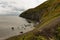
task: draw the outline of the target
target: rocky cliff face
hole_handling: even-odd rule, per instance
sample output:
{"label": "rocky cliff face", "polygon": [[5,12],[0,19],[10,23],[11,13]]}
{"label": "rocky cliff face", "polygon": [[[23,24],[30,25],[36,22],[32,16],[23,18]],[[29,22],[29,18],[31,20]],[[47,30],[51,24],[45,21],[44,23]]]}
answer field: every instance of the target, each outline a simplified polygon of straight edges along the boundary
{"label": "rocky cliff face", "polygon": [[[21,14],[21,15],[18,16],[25,18],[25,19],[28,19],[32,21],[35,21],[35,22],[40,22],[39,26],[36,27],[38,31],[37,32],[35,30],[34,34],[37,33],[36,35],[42,35],[42,36],[45,36],[46,40],[50,40],[53,39],[53,40],[60,40],[60,39],[56,39],[54,37],[57,37],[56,35],[58,34],[60,34],[60,32],[58,33],[58,32],[56,32],[56,30],[59,30],[55,28],[58,28],[60,26],[60,21],[55,23],[51,22],[51,24],[50,23],[48,24],[48,22],[50,22],[50,19],[52,21],[52,19],[56,18],[57,17],[58,18],[59,17],[58,21],[60,19],[60,0],[49,0],[43,3],[44,3],[32,9],[29,9]],[[45,24],[48,24],[47,27],[44,26]],[[44,26],[43,28],[40,28],[40,27]],[[59,24],[59,26],[55,26]],[[40,32],[40,30],[42,31]],[[58,37],[59,38],[60,36]],[[56,23],[58,23],[56,24]],[[53,24],[51,25],[51,24]],[[41,26],[41,25],[43,25]],[[50,25],[48,26],[48,25]],[[60,28],[59,29],[60,30]],[[50,39],[50,38],[52,38]],[[55,21],[54,21],[55,22]],[[38,28],[37,27],[38,27]],[[40,28],[40,29],[39,28]],[[39,30],[38,29],[39,29]]]}
{"label": "rocky cliff face", "polygon": [[24,18],[27,19],[31,20],[32,21],[39,22],[42,18],[43,17],[47,17],[45,16],[51,17],[55,15],[59,15],[58,14],[60,15],[59,10],[60,12],[60,1],[58,0],[49,0],[40,5],[35,8],[26,10],[26,11],[19,15],[19,16]]}

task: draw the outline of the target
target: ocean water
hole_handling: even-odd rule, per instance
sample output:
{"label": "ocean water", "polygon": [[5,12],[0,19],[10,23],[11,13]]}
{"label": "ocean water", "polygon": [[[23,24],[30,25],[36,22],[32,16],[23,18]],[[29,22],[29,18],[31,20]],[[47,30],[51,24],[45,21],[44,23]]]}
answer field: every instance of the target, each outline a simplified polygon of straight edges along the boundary
{"label": "ocean water", "polygon": [[[17,35],[21,35],[21,33],[19,32],[21,32],[25,33],[34,29],[33,24],[26,23],[28,22],[24,19],[20,17],[16,16],[0,16],[0,40],[4,40],[4,39]],[[12,30],[12,27],[14,27],[14,30]],[[28,26],[25,26],[26,25]]]}

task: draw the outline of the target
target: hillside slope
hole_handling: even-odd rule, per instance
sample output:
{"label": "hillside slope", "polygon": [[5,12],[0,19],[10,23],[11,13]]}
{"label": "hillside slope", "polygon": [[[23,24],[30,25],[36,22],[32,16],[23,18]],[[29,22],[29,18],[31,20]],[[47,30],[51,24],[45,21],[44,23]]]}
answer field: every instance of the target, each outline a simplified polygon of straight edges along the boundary
{"label": "hillside slope", "polygon": [[60,0],[49,0],[40,5],[35,8],[31,9],[29,9],[21,14],[19,16],[23,18],[28,19],[27,21],[31,20],[31,21],[35,23],[38,22],[40,23],[35,27],[36,28],[31,31],[21,35],[9,38],[6,40],[60,40]]}

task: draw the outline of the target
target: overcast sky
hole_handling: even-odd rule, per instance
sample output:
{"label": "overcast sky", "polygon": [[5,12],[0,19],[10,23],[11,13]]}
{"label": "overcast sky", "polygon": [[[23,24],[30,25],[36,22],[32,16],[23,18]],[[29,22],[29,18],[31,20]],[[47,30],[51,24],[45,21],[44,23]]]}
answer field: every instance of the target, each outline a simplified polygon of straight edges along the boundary
{"label": "overcast sky", "polygon": [[22,11],[26,10],[30,8],[33,8],[37,6],[46,1],[47,0],[0,0],[0,15],[3,14],[9,14],[20,13]]}

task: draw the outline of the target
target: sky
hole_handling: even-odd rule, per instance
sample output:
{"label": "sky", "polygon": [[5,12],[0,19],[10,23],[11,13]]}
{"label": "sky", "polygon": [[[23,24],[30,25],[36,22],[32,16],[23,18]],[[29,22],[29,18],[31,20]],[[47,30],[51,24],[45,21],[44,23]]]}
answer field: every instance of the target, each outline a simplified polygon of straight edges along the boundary
{"label": "sky", "polygon": [[37,6],[46,1],[47,0],[0,0],[0,15],[9,14],[13,15],[12,14],[14,15],[15,13],[16,15],[19,14],[24,11],[28,9],[33,8]]}

